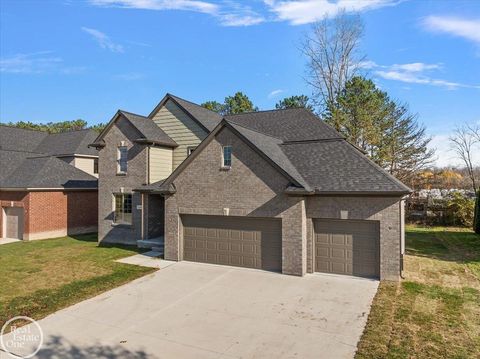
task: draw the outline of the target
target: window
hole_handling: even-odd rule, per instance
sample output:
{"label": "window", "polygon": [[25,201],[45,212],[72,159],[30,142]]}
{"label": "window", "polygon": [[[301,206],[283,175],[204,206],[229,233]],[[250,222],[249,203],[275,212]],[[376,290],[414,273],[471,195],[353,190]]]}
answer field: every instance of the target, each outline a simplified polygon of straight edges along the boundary
{"label": "window", "polygon": [[114,194],[115,203],[114,214],[114,223],[119,224],[132,224],[132,194],[128,193],[122,193],[120,194]]}
{"label": "window", "polygon": [[128,150],[126,146],[120,146],[118,147],[117,160],[117,164],[118,162],[117,169],[117,173],[126,174],[127,172],[127,166]]}
{"label": "window", "polygon": [[189,146],[191,147],[187,147],[187,156],[189,156],[195,151],[196,147],[194,146]]}
{"label": "window", "polygon": [[98,174],[98,158],[96,158],[94,159],[93,168],[93,172],[94,174]]}
{"label": "window", "polygon": [[232,147],[230,146],[224,146],[223,149],[223,167],[227,168],[231,167],[232,161],[231,154],[232,156]]}

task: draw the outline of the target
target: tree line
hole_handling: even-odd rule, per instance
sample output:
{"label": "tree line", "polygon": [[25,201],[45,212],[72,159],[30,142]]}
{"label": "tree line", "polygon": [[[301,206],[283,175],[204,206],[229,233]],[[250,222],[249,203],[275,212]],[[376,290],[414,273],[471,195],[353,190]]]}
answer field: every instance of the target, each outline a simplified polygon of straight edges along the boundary
{"label": "tree line", "polygon": [[80,119],[75,120],[57,122],[35,123],[28,121],[9,122],[5,125],[20,128],[47,132],[52,134],[57,133],[79,130],[87,129],[91,129],[97,132],[101,132],[106,125],[105,123],[90,125],[84,120]]}

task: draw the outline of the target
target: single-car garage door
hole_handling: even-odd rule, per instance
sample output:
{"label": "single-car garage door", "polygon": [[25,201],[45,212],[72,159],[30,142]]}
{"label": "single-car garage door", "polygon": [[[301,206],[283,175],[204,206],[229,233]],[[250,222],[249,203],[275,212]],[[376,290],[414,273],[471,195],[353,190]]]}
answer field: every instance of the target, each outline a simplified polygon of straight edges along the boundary
{"label": "single-car garage door", "polygon": [[184,259],[190,261],[237,266],[275,271],[281,271],[282,264],[281,227],[281,221],[276,219],[269,219],[238,217],[191,215],[184,215],[182,219],[184,230]]}
{"label": "single-car garage door", "polygon": [[375,221],[356,221],[340,220],[314,219],[314,259],[315,271],[322,272],[368,277],[379,277],[380,260],[379,239],[379,223]]}
{"label": "single-car garage door", "polygon": [[8,238],[23,239],[24,219],[24,209],[20,207],[9,207],[4,209],[5,211],[5,237]]}

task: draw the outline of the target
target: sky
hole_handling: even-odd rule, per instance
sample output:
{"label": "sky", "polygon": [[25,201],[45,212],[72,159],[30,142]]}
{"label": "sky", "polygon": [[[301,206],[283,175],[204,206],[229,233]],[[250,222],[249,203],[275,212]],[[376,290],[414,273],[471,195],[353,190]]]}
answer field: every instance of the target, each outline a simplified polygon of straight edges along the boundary
{"label": "sky", "polygon": [[[92,124],[109,121],[119,108],[147,116],[167,92],[198,103],[208,100],[220,101],[238,91],[245,92],[260,109],[272,109],[277,101],[287,96],[302,94],[311,95],[312,90],[306,82],[306,60],[299,48],[315,21],[334,16],[341,10],[360,14],[365,24],[365,31],[361,44],[361,52],[367,57],[363,67],[370,78],[393,98],[408,104],[410,109],[426,127],[437,154],[436,165],[455,165],[459,163],[450,149],[448,139],[455,127],[464,123],[480,124],[480,1],[474,0],[281,0],[52,0],[0,0],[0,122],[19,121],[45,122],[83,119]],[[476,153],[476,158],[480,163],[480,153]]]}

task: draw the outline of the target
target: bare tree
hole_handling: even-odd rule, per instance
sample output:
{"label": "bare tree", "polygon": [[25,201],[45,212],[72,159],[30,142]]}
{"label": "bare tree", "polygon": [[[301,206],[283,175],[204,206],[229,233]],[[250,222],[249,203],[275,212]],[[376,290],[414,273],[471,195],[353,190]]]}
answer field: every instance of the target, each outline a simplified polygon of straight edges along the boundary
{"label": "bare tree", "polygon": [[359,55],[359,45],[363,34],[364,28],[361,18],[357,15],[348,15],[344,12],[342,12],[333,19],[326,18],[314,24],[312,28],[312,33],[306,37],[302,47],[302,51],[308,60],[307,75],[307,82],[314,88],[314,103],[324,111],[328,108],[334,112],[337,96],[344,88],[345,84],[350,78],[356,74],[364,57]]}
{"label": "bare tree", "polygon": [[467,125],[467,126],[469,130],[472,134],[472,135],[475,139],[477,143],[480,143],[480,125]]}
{"label": "bare tree", "polygon": [[477,188],[475,177],[473,160],[472,155],[475,150],[475,146],[478,141],[476,134],[468,125],[463,125],[456,128],[453,135],[449,138],[453,149],[456,153],[459,159],[463,161],[465,165],[472,183],[473,190],[474,190],[476,194]]}

